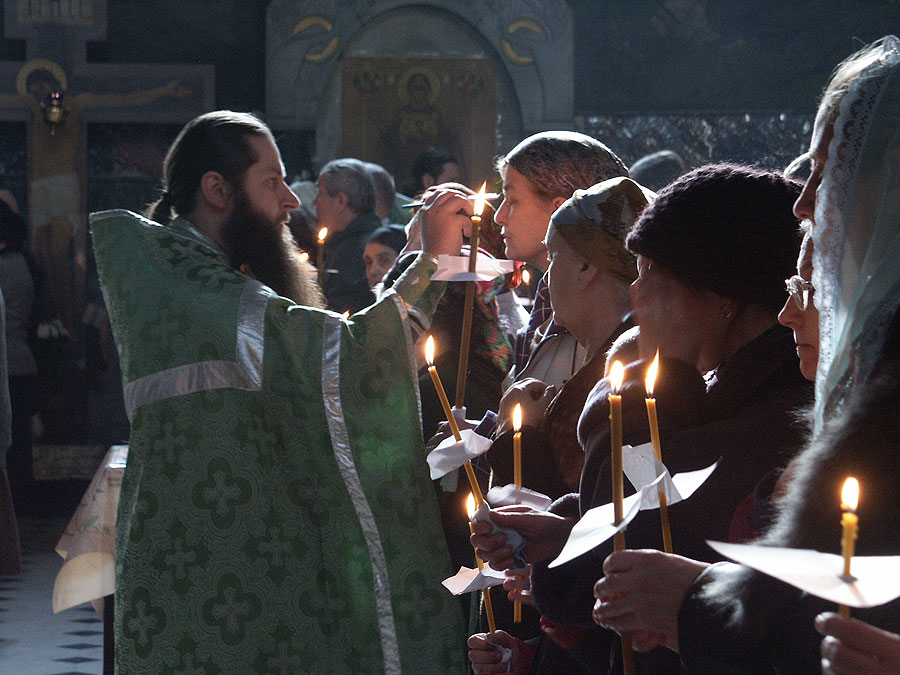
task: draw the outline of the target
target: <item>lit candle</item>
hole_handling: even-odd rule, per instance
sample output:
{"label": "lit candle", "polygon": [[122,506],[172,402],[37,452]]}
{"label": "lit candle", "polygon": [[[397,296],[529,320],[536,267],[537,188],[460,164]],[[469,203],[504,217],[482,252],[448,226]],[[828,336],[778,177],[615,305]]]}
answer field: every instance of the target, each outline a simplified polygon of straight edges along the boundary
{"label": "lit candle", "polygon": [[[429,336],[426,341],[425,352],[429,372],[452,433],[457,442],[462,442],[461,434],[439,376],[433,364],[434,360],[435,345],[433,336]],[[483,501],[482,493],[470,461],[466,461],[465,468],[472,491],[479,507]]]}
{"label": "lit candle", "polygon": [[[841,496],[841,508],[843,512],[841,521],[842,527],[842,533],[841,548],[844,564],[842,579],[849,581],[853,580],[851,573],[851,562],[855,549],[855,543],[858,531],[858,516],[856,512],[858,504],[859,492],[859,484],[856,478],[848,477],[844,483]],[[849,617],[849,606],[839,605],[840,616]]]}
{"label": "lit candle", "polygon": [[[615,524],[619,524],[623,519],[623,504],[624,494],[622,460],[622,398],[617,392],[621,387],[624,376],[624,365],[619,361],[614,361],[610,369],[609,380],[612,390],[608,397],[610,408],[611,460],[612,487],[614,510],[614,518]],[[623,665],[624,675],[633,675],[634,671],[633,653],[630,636],[626,635],[621,638]],[[614,536],[614,550],[625,550],[625,537],[623,532],[617,532]]]}
{"label": "lit candle", "polygon": [[[492,603],[489,589],[485,588],[482,592],[489,629],[492,633],[496,631],[496,627],[492,607]],[[471,521],[475,511],[475,499],[471,492],[467,500],[467,512],[469,520],[469,525],[470,533],[473,533],[473,527]],[[480,571],[484,569],[484,563],[476,553],[475,558],[477,566]]]}
{"label": "lit candle", "polygon": [[521,279],[522,283],[525,287],[525,295],[529,301],[533,301],[532,293],[532,289],[530,285],[531,275],[528,269],[523,267],[521,271]]}
{"label": "lit candle", "polygon": [[473,208],[474,213],[471,219],[474,224],[480,224],[484,208],[486,201],[485,197],[486,191],[486,181],[485,181],[476,196],[474,201]]}
{"label": "lit candle", "polygon": [[[609,381],[612,391],[608,396],[610,408],[610,415],[612,492],[614,507],[614,523],[619,524],[624,517],[623,510],[624,489],[623,484],[622,453],[622,397],[617,393],[621,386],[624,376],[624,365],[618,361],[614,361],[610,369]],[[614,544],[615,550],[623,550],[626,546],[623,532],[618,532],[614,538]]]}
{"label": "lit candle", "polygon": [[308,252],[304,251],[300,251],[298,255],[301,263],[306,263],[309,261],[309,256]]}
{"label": "lit candle", "polygon": [[521,434],[522,416],[521,405],[517,403],[513,409],[512,420],[514,433],[513,437],[514,471],[514,482],[517,488],[522,489],[521,440]]}
{"label": "lit candle", "polygon": [[[455,407],[459,409],[463,407],[469,356],[469,351],[476,285],[476,281],[467,281],[466,286],[460,344],[460,348],[455,395]],[[471,218],[472,225],[469,243],[469,258],[468,271],[471,275],[476,271],[481,215],[484,209],[486,181],[476,197],[473,207],[474,214]]]}
{"label": "lit candle", "polygon": [[[514,407],[512,417],[512,421],[514,432],[513,439],[514,481],[516,488],[522,489],[522,469],[521,446],[521,434],[522,416],[521,405],[517,403]],[[516,600],[514,604],[514,615],[513,619],[514,623],[521,623],[522,601]]]}
{"label": "lit candle", "polygon": [[[661,463],[662,459],[656,407],[656,401],[653,395],[654,388],[659,366],[659,350],[656,355],[648,370],[645,380],[646,396],[645,400],[649,421],[651,440],[655,453]],[[667,498],[661,489],[658,494],[660,506],[660,515],[664,550],[667,554],[673,552],[667,505]]]}
{"label": "lit candle", "polygon": [[324,264],[324,246],[325,240],[328,234],[328,230],[327,227],[323,227],[319,230],[317,240],[318,244],[317,253],[317,269],[319,270],[320,280],[323,272]]}
{"label": "lit candle", "polygon": [[341,315],[344,320],[348,319],[350,315],[350,311],[349,310],[345,310]]}

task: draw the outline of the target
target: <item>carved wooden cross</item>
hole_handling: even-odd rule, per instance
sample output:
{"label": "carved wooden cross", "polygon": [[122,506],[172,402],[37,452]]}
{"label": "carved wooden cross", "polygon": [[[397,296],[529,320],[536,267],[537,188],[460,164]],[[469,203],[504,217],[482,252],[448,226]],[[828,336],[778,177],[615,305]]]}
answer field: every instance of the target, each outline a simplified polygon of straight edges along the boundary
{"label": "carved wooden cross", "polygon": [[0,62],[0,120],[24,120],[28,123],[27,146],[28,179],[27,218],[33,250],[43,267],[63,324],[74,334],[82,301],[87,219],[86,141],[87,125],[92,122],[142,123],[179,123],[214,108],[214,70],[212,65],[87,63],[86,42],[107,39],[106,0],[4,0],[4,36],[26,39],[26,63]]}

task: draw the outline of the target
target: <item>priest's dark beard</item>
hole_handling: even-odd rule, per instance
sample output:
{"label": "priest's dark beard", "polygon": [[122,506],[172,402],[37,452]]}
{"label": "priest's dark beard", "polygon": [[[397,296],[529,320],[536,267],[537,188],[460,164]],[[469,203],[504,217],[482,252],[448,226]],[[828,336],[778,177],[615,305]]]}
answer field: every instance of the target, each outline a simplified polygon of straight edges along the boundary
{"label": "priest's dark beard", "polygon": [[283,221],[273,222],[253,207],[243,187],[239,187],[235,194],[233,210],[222,231],[226,253],[229,257],[234,268],[244,271],[273,290],[279,295],[290,299],[301,305],[325,308],[324,298],[315,278],[315,271],[300,259],[293,237]]}

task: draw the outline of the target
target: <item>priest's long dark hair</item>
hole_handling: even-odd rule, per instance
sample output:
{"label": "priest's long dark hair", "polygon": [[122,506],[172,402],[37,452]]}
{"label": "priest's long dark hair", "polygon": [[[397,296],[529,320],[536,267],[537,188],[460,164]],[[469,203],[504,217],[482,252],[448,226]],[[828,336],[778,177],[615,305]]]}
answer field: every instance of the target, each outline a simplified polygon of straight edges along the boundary
{"label": "priest's long dark hair", "polygon": [[168,150],[163,165],[163,192],[160,198],[146,209],[145,216],[162,224],[168,223],[174,214],[187,215],[194,209],[196,196],[202,176],[209,171],[219,172],[232,186],[239,186],[248,168],[258,159],[248,139],[250,135],[271,137],[271,132],[263,122],[251,114],[228,111],[214,111],[195,118],[182,129]]}

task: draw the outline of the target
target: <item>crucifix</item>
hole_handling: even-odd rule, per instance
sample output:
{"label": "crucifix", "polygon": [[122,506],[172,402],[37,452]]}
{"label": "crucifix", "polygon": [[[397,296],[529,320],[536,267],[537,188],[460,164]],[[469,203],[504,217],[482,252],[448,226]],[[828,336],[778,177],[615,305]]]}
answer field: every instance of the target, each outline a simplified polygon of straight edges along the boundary
{"label": "crucifix", "polygon": [[77,334],[82,302],[87,240],[86,140],[88,125],[93,122],[180,123],[214,107],[214,73],[212,65],[87,63],[86,42],[106,39],[106,0],[4,0],[4,30],[6,38],[23,38],[27,42],[25,63],[0,62],[0,119],[27,121],[27,219],[32,250],[42,269],[62,323],[73,337]]}

